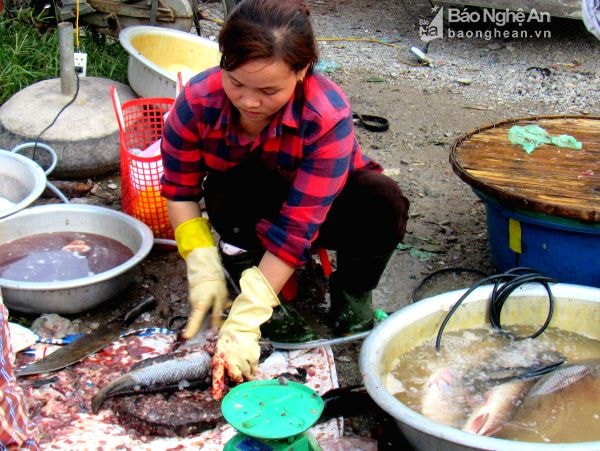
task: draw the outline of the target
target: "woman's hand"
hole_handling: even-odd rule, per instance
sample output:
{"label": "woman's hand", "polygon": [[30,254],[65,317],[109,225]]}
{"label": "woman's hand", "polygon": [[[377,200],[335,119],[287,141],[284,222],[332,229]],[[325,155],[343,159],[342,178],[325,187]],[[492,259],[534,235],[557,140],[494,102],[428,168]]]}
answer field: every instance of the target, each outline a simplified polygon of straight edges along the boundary
{"label": "woman's hand", "polygon": [[216,327],[221,325],[223,312],[228,298],[228,292],[224,274],[216,246],[197,248],[191,251],[186,258],[188,285],[188,301],[191,307],[190,315],[182,335],[186,339],[191,338],[197,334],[200,329],[208,311],[212,309],[211,326]]}
{"label": "woman's hand", "polygon": [[223,312],[228,296],[228,292],[223,269],[207,220],[198,216],[180,223],[175,230],[175,238],[180,253],[186,262],[188,285],[188,300],[191,306],[191,313],[183,333],[183,337],[188,339],[196,335],[200,328],[208,311],[212,309],[212,326],[220,326]]}
{"label": "woman's hand", "polygon": [[250,379],[257,368],[260,352],[258,341],[260,337],[260,326],[270,318],[274,307],[280,303],[277,295],[261,271],[256,266],[244,271],[240,280],[241,292],[234,302],[227,318],[220,330],[215,354],[212,363],[212,395],[215,400],[221,400],[225,393],[225,376],[227,375],[232,382],[241,383],[245,379]]}

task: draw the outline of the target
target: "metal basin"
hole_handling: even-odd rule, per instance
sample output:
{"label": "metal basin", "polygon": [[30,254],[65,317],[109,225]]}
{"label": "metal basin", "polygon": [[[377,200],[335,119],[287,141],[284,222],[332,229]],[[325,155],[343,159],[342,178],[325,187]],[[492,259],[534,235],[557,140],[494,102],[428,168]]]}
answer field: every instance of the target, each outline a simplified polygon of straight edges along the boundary
{"label": "metal basin", "polygon": [[90,309],[119,294],[133,281],[136,266],[148,255],[152,248],[153,238],[151,230],[142,222],[121,212],[98,206],[67,204],[31,207],[0,221],[0,244],[33,234],[48,232],[71,231],[92,233],[105,236],[119,241],[130,248],[134,254],[128,261],[107,271],[83,278],[51,282],[25,282],[0,278],[0,286],[5,303],[9,309],[29,313],[46,313],[69,314],[77,313]]}
{"label": "metal basin", "polygon": [[[440,325],[449,310],[466,290],[457,290],[419,301],[394,313],[372,331],[362,345],[359,361],[365,387],[375,402],[395,419],[400,430],[415,449],[420,451],[443,450],[457,450],[555,451],[562,450],[576,451],[600,450],[600,441],[580,443],[557,443],[553,444],[516,441],[480,436],[439,424],[414,411],[398,400],[387,389],[383,375],[388,374],[395,359],[425,341],[435,336]],[[551,286],[556,303],[553,317],[550,326],[578,333],[593,338],[600,339],[600,289],[568,284],[556,284]],[[502,324],[542,324],[547,314],[548,304],[547,294],[541,286],[531,285],[517,288],[502,310]],[[488,325],[487,314],[488,299],[492,289],[491,285],[477,289],[465,300],[449,322],[446,330],[458,330]]]}
{"label": "metal basin", "polygon": [[11,215],[25,208],[39,198],[45,188],[47,180],[44,170],[36,163],[30,159],[21,155],[0,149],[0,197],[10,201],[13,205],[5,204],[0,205],[0,218]]}
{"label": "metal basin", "polygon": [[219,64],[220,55],[217,43],[208,39],[189,33],[177,30],[142,25],[124,28],[119,35],[120,43],[129,54],[128,65],[128,79],[130,87],[141,97],[151,97],[174,98],[176,93],[177,72],[181,72],[183,84],[192,76],[204,70]]}

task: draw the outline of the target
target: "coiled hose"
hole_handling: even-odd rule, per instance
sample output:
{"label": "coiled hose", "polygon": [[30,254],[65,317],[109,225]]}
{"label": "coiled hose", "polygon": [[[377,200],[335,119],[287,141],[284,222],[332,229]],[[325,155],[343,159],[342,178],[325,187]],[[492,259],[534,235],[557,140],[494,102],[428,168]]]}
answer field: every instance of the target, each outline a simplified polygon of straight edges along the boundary
{"label": "coiled hose", "polygon": [[[443,332],[451,317],[466,298],[478,287],[493,282],[494,286],[490,297],[489,312],[489,316],[492,327],[504,335],[511,336],[518,339],[535,338],[545,331],[549,324],[552,318],[554,310],[554,299],[549,284],[557,280],[542,275],[529,268],[523,267],[516,267],[504,273],[488,276],[481,279],[471,286],[458,300],[450,310],[444,319],[438,331],[435,344],[436,351],[440,351]],[[512,292],[521,286],[528,283],[540,283],[546,290],[548,294],[549,309],[545,322],[536,332],[529,336],[523,337],[517,337],[513,334],[503,329],[500,319],[501,311],[504,304]]]}
{"label": "coiled hose", "polygon": [[[33,148],[33,154],[31,159],[35,162],[35,153],[38,148],[44,149],[46,151],[50,154],[50,164],[48,168],[44,169],[46,176],[49,176],[56,167],[58,158],[56,153],[54,149],[50,146],[44,143],[38,142],[28,142],[16,146],[10,151],[13,153],[18,153],[22,150],[28,148]],[[48,181],[46,181],[47,188],[54,192],[61,201],[66,204],[69,204],[69,201],[63,193],[56,187]]]}

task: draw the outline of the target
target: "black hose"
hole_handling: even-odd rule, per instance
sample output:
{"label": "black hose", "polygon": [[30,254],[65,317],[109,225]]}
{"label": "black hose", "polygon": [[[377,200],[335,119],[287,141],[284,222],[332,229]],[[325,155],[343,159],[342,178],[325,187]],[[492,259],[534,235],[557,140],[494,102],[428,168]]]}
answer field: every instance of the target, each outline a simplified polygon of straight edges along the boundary
{"label": "black hose", "polygon": [[35,139],[31,159],[36,162],[37,145],[41,138],[44,133],[54,125],[60,116],[70,105],[74,103],[78,96],[80,89],[80,79],[78,74],[75,70],[76,82],[76,88],[75,92],[73,96],[58,112],[55,116],[51,123],[47,126],[39,133]]}
{"label": "black hose", "polygon": [[[553,279],[534,272],[526,272],[525,274],[517,275],[502,285],[497,282],[495,284],[490,301],[489,312],[490,321],[493,327],[502,333],[506,333],[502,327],[500,320],[501,311],[504,304],[512,292],[522,285],[528,283],[539,283],[544,287],[548,294],[549,306],[547,318],[544,323],[537,332],[527,337],[520,338],[535,338],[541,334],[548,326],[553,316],[554,304],[554,299],[548,282],[557,282]],[[534,271],[527,268],[515,268],[504,274],[513,274],[518,271]]]}
{"label": "black hose", "polygon": [[483,271],[474,268],[464,267],[449,267],[447,268],[442,268],[432,272],[422,279],[420,283],[413,289],[412,296],[412,302],[414,303],[419,301],[417,294],[420,289],[429,281],[435,277],[441,274],[446,273],[472,273],[477,274],[484,277],[489,275]]}
{"label": "black hose", "polygon": [[[554,309],[554,299],[548,282],[556,282],[556,280],[542,275],[529,268],[523,267],[516,267],[504,273],[488,276],[481,279],[471,286],[458,300],[452,307],[442,322],[438,331],[435,344],[436,351],[439,351],[441,347],[441,340],[444,329],[452,316],[464,300],[477,288],[487,283],[493,282],[494,286],[490,297],[489,314],[490,322],[494,328],[503,334],[511,336],[518,339],[535,338],[541,334],[548,326],[552,318]],[[503,305],[513,291],[527,283],[540,283],[546,290],[548,294],[549,306],[547,318],[538,331],[531,335],[526,337],[517,337],[502,328],[500,320],[500,316]]]}

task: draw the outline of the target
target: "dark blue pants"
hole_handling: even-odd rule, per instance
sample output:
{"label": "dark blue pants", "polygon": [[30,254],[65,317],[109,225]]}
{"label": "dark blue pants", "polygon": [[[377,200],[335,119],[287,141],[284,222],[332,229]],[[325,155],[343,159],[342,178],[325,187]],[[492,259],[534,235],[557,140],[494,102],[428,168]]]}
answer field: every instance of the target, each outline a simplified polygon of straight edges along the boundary
{"label": "dark blue pants", "polygon": [[[336,251],[336,271],[339,282],[346,289],[352,292],[369,291],[376,287],[390,257],[405,233],[408,216],[409,202],[393,179],[366,168],[351,173],[343,189],[333,203],[312,248],[323,248]],[[250,158],[227,172],[209,174],[204,183],[206,209],[212,226],[224,241],[252,252],[265,252],[256,234],[256,225],[262,217],[274,221],[288,195],[291,183],[257,158]]]}

